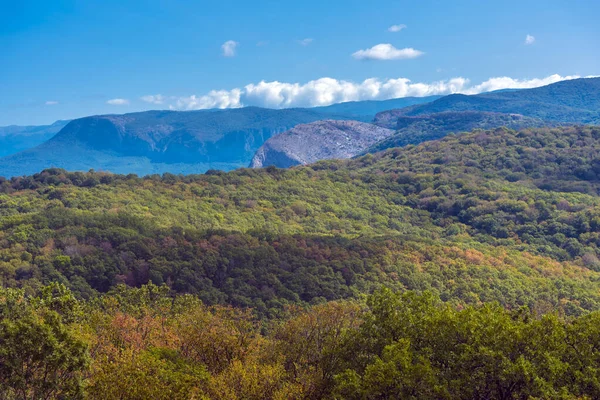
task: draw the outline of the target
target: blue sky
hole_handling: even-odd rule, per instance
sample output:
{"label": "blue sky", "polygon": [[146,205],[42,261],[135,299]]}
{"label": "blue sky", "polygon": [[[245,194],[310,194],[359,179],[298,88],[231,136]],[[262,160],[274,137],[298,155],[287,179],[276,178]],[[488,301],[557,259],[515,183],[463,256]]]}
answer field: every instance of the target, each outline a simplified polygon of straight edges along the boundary
{"label": "blue sky", "polygon": [[[488,1],[476,0],[431,1],[351,0],[254,1],[244,0],[197,1],[159,0],[134,1],[92,0],[0,0],[0,125],[46,123],[94,114],[128,112],[147,109],[189,109],[251,105],[278,107],[318,105],[347,100],[372,99],[459,91],[469,93],[509,86],[530,87],[568,77],[600,75],[600,2],[596,0],[561,1],[553,0]],[[501,76],[509,79],[488,81]]]}

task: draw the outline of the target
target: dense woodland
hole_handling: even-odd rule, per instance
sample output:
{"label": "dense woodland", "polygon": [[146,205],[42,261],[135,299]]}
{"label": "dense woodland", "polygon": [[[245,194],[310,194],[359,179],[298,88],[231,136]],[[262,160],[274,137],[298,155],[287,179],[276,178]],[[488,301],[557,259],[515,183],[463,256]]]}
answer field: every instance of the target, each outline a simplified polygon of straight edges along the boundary
{"label": "dense woodland", "polygon": [[119,286],[93,301],[79,302],[63,285],[55,284],[43,288],[36,296],[26,296],[21,289],[0,289],[0,396],[4,399],[222,399],[227,400],[308,399],[597,399],[600,395],[600,313],[596,311],[574,318],[563,318],[554,313],[537,315],[525,308],[508,310],[496,304],[458,308],[443,302],[430,292],[401,294],[387,289],[378,290],[364,302],[330,302],[305,309],[291,307],[277,320],[260,321],[248,310],[223,306],[208,307],[191,295],[171,297],[167,286],[146,285],[136,289]]}
{"label": "dense woodland", "polygon": [[386,111],[378,114],[373,123],[383,127],[396,130],[395,134],[377,143],[363,153],[374,153],[392,148],[418,144],[428,141],[440,139],[451,133],[467,132],[477,129],[487,129],[499,127],[506,127],[517,130],[546,126],[552,126],[551,122],[515,114],[506,114],[490,112],[465,111],[455,112],[449,111],[421,116],[404,116],[404,109]]}
{"label": "dense woodland", "polygon": [[341,399],[576,399],[600,397],[600,310],[600,127],[480,130],[345,161],[328,161],[287,170],[272,168],[182,176],[168,174],[142,177],[99,172],[73,173],[51,168],[33,176],[0,180],[0,286],[0,397],[10,399],[54,398]]}

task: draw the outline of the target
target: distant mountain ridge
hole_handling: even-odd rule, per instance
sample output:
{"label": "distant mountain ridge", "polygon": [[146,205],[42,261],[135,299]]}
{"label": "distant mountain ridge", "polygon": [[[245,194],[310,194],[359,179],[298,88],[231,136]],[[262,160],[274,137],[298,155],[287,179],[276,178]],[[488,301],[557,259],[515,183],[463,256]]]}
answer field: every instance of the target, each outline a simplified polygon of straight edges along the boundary
{"label": "distant mountain ridge", "polygon": [[435,101],[443,96],[426,96],[424,97],[408,97],[385,100],[377,100],[355,101],[339,103],[328,106],[317,107],[311,108],[313,110],[330,114],[339,114],[351,117],[356,120],[364,122],[371,122],[376,114],[383,111],[427,103]]}
{"label": "distant mountain ridge", "polygon": [[347,119],[370,120],[381,110],[428,102],[440,96],[427,97],[413,97],[378,101],[350,102],[321,107],[281,109],[277,110],[254,107],[247,107],[238,109],[189,111],[149,111],[118,115],[103,115],[86,117],[63,124],[64,128],[55,136],[59,129],[37,141],[0,155],[22,152],[0,159],[0,176],[12,176],[35,173],[50,167],[59,167],[71,170],[105,170],[118,173],[135,173],[141,175],[166,172],[179,173],[202,173],[209,169],[228,170],[248,166],[256,150],[269,138],[301,124],[328,119],[343,120]]}
{"label": "distant mountain ridge", "polygon": [[[297,155],[305,152],[304,147],[308,147],[313,155],[322,154],[322,159],[331,158],[329,154],[335,154],[342,158],[350,158],[358,155],[442,138],[450,133],[457,133],[481,129],[490,129],[501,127],[517,129],[578,123],[587,124],[600,124],[600,78],[590,78],[565,81],[533,89],[505,90],[469,96],[458,94],[437,98],[428,103],[411,105],[403,108],[387,110],[377,113],[372,123],[383,128],[396,130],[394,134],[388,135],[377,143],[361,148],[360,144],[353,147],[354,153],[340,151],[328,137],[317,132],[321,127],[317,124],[309,124],[301,130],[287,132],[269,139],[258,151],[251,166],[256,167],[272,165],[279,167],[290,167],[290,160],[298,159]],[[320,147],[327,150],[322,152],[316,151]],[[311,161],[318,161],[312,156]]]}
{"label": "distant mountain ridge", "polygon": [[[600,124],[600,77],[565,81],[533,89],[507,90],[468,96],[457,95],[341,103],[325,107],[272,110],[255,107],[221,110],[189,111],[151,111],[119,115],[92,116],[71,121],[49,140],[38,146],[0,159],[0,176],[8,177],[35,173],[52,166],[72,170],[104,170],[117,173],[135,173],[141,175],[166,172],[187,174],[204,172],[210,169],[230,170],[251,164],[265,166],[272,157],[265,150],[279,152],[275,166],[316,161],[322,157],[350,157],[367,152],[439,138],[449,133],[506,126],[516,129],[526,127],[565,124]],[[387,133],[381,137],[380,143],[371,143],[372,139],[384,131],[351,123],[342,129],[332,128],[329,132],[333,137],[318,133],[324,126],[310,123],[325,120],[368,120],[383,128],[397,130],[394,135]],[[309,128],[270,142],[278,144],[278,148],[266,146],[257,157],[256,152],[271,138],[303,124],[309,124]],[[354,136],[350,147],[346,134],[351,131],[364,133],[365,137]],[[378,112],[387,107],[401,107]],[[295,140],[286,144],[284,138]]]}
{"label": "distant mountain ridge", "polygon": [[595,124],[600,123],[600,78],[583,78],[563,81],[537,88],[514,91],[499,91],[474,95],[455,94],[443,97],[430,103],[410,106],[403,109],[401,115],[410,116],[425,115],[449,111],[481,111],[503,113],[513,113],[555,122],[568,123]]}
{"label": "distant mountain ridge", "polygon": [[290,109],[276,110],[253,107],[212,111],[150,111],[119,115],[92,116],[71,121],[57,134],[46,142],[34,148],[0,159],[0,176],[12,176],[35,173],[50,167],[58,167],[70,170],[105,170],[118,173],[129,173],[146,174],[167,172],[178,173],[202,173],[211,168],[228,170],[247,166],[258,148],[272,136],[290,129],[297,125],[328,118],[345,119],[344,115],[330,115],[309,109]]}
{"label": "distant mountain ridge", "polygon": [[[418,144],[426,141],[439,139],[451,133],[458,133],[471,131],[477,129],[490,129],[498,127],[505,127],[516,130],[527,128],[540,127],[553,125],[538,118],[526,117],[522,115],[475,111],[466,111],[456,112],[450,111],[421,116],[414,116],[396,115],[393,111],[379,114],[374,121],[376,125],[396,130],[394,134],[386,138],[367,149],[364,153],[372,153],[395,147],[400,147],[412,144]],[[403,110],[397,110],[401,115]]]}
{"label": "distant mountain ridge", "polygon": [[63,121],[59,120],[50,125],[36,126],[21,126],[13,125],[4,127],[0,127],[0,157],[19,152],[36,146],[48,140],[62,129],[70,121]]}

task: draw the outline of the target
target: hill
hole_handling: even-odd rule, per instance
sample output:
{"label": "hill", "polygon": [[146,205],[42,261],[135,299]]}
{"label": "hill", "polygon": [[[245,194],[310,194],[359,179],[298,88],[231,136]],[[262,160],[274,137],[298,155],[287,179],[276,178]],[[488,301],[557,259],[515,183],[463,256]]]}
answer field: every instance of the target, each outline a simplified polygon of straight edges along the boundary
{"label": "hill", "polygon": [[392,130],[387,129],[370,124],[353,121],[345,121],[325,120],[297,126],[288,131],[268,139],[257,151],[249,167],[258,168],[272,165],[285,168],[296,165],[312,163],[324,159],[339,159],[350,158],[359,154],[370,146],[393,134]]}
{"label": "hill", "polygon": [[600,307],[600,222],[600,182],[597,155],[600,148],[600,128],[572,127],[515,131],[504,129],[474,132],[345,161],[323,161],[310,166],[281,170],[272,167],[177,177],[171,174],[141,178],[101,173],[70,173],[54,169],[28,177],[1,182],[0,213],[0,278],[3,286],[35,287],[50,281],[64,282],[83,297],[106,291],[120,282],[135,286],[150,282],[167,284],[175,292],[198,294],[205,302],[250,306],[262,315],[277,315],[285,304],[303,304],[353,297],[384,284],[399,290],[433,290],[446,300],[465,305],[496,300],[506,307],[552,307],[568,314],[579,314]]}
{"label": "hill", "polygon": [[366,122],[371,122],[377,113],[388,110],[402,108],[414,105],[426,103],[436,100],[443,96],[426,96],[424,97],[406,97],[402,98],[376,101],[377,100],[367,101],[358,101],[346,102],[335,104],[329,106],[317,107],[311,109],[328,114],[335,114],[348,116],[355,120]]}
{"label": "hill", "polygon": [[500,127],[506,127],[512,129],[520,129],[530,127],[539,127],[550,124],[539,119],[524,116],[517,114],[507,114],[487,112],[471,111],[454,112],[450,111],[420,116],[405,116],[402,110],[394,110],[386,112],[378,113],[373,124],[395,130],[395,134],[382,140],[365,151],[372,153],[390,148],[399,147],[411,144],[417,144],[427,141],[441,138],[451,133],[458,133],[471,131],[475,129],[490,129]]}
{"label": "hill", "polygon": [[6,156],[15,153],[34,147],[48,140],[63,128],[69,121],[57,121],[51,125],[39,126],[21,126],[11,125],[13,126],[0,127],[0,157]]}
{"label": "hill", "polygon": [[[295,109],[275,110],[249,107],[239,109],[183,112],[169,111],[152,111],[120,115],[107,115],[82,118],[70,122],[48,141],[32,149],[0,159],[0,175],[9,176],[32,174],[45,168],[58,167],[70,170],[103,170],[119,173],[129,173],[146,174],[168,172],[177,173],[200,173],[210,169],[229,170],[248,165],[257,149],[271,136],[285,131],[299,124],[311,122],[326,118],[326,114],[308,109]],[[329,116],[338,119],[345,119],[345,116]]]}

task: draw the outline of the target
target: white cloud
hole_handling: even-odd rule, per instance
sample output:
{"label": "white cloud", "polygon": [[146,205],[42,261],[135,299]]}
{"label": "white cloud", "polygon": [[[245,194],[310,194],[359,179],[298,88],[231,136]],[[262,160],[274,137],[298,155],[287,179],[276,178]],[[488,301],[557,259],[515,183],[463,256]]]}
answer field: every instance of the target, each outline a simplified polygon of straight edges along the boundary
{"label": "white cloud", "polygon": [[47,101],[46,100],[45,105],[51,106],[52,105],[56,105],[60,103],[57,101]]}
{"label": "white cloud", "polygon": [[388,28],[388,31],[391,32],[399,32],[402,30],[407,28],[408,27],[404,24],[400,24],[396,25],[393,25]]}
{"label": "white cloud", "polygon": [[145,102],[158,105],[162,104],[166,101],[164,96],[160,94],[155,94],[157,95],[146,95],[141,97],[140,99]]}
{"label": "white cloud", "polygon": [[390,44],[379,44],[367,49],[358,51],[352,54],[355,59],[362,60],[390,60],[409,59],[418,57],[424,54],[423,52],[410,48],[398,49]]}
{"label": "white cloud", "polygon": [[239,43],[235,41],[231,40],[226,41],[221,47],[223,56],[227,57],[231,57],[235,56],[237,47],[238,47]]}
{"label": "white cloud", "polygon": [[257,106],[275,108],[304,107],[323,106],[341,102],[365,100],[381,100],[413,96],[418,97],[456,93],[471,94],[510,88],[532,88],[546,85],[564,80],[580,78],[577,76],[568,76],[552,75],[544,78],[524,79],[515,79],[508,77],[495,77],[473,86],[468,79],[461,77],[427,83],[413,82],[406,78],[386,79],[370,78],[360,82],[346,81],[325,77],[302,84],[273,81],[269,82],[262,81],[231,90],[212,91],[205,95],[175,98],[175,102],[168,107],[172,109],[187,110],[218,108],[234,108],[246,106]]}
{"label": "white cloud", "polygon": [[128,105],[130,104],[129,100],[120,98],[115,98],[117,99],[111,99],[106,102],[107,104],[112,105]]}
{"label": "white cloud", "polygon": [[200,96],[193,95],[188,97],[181,97],[177,98],[175,104],[170,104],[169,109],[189,110],[193,110],[219,108],[221,109],[228,108],[237,108],[242,106],[240,101],[241,93],[241,89],[234,89],[229,91],[225,90],[213,90],[206,95]]}
{"label": "white cloud", "polygon": [[527,80],[521,80],[508,77],[500,77],[492,78],[478,85],[473,86],[463,91],[466,94],[474,94],[504,89],[528,89],[547,85],[561,81],[581,78],[577,75],[565,76],[561,76],[556,74],[543,78],[535,78]]}
{"label": "white cloud", "polygon": [[525,42],[523,42],[527,45],[531,45],[535,43],[536,39],[534,36],[528,34],[525,39]]}
{"label": "white cloud", "polygon": [[304,39],[296,41],[299,42],[297,43],[303,46],[307,46],[311,44],[314,40],[315,39],[310,38],[306,38]]}

